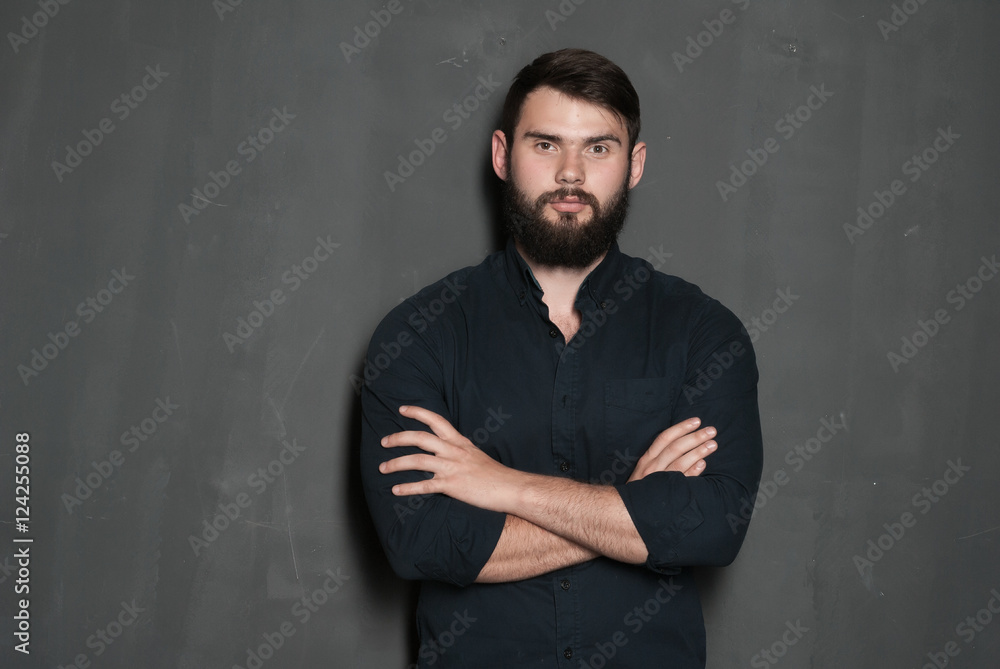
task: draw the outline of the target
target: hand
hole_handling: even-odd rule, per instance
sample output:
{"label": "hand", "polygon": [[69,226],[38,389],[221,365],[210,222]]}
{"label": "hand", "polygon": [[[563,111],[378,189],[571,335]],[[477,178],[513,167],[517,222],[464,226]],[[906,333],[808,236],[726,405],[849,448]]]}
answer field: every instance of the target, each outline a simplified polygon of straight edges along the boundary
{"label": "hand", "polygon": [[715,427],[707,427],[697,431],[701,419],[691,418],[666,429],[657,436],[649,448],[638,461],[628,481],[640,480],[650,473],[664,471],[678,471],[687,476],[698,476],[704,471],[706,464],[704,458],[711,454],[717,447],[717,443],[710,439],[716,435]]}
{"label": "hand", "polygon": [[423,471],[433,473],[433,478],[393,486],[392,493],[398,496],[440,493],[484,509],[504,512],[512,505],[522,473],[507,467],[490,457],[460,433],[442,416],[424,408],[412,406],[400,406],[399,411],[403,416],[417,420],[430,427],[433,433],[422,431],[403,431],[386,436],[381,441],[382,447],[416,446],[427,453],[405,455],[383,462],[378,469],[385,474],[403,471]]}

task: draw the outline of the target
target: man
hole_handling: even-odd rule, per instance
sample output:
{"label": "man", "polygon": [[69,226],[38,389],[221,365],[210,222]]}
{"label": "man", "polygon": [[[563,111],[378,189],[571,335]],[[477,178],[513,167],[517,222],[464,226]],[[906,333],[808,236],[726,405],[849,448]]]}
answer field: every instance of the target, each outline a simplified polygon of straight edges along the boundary
{"label": "man", "polygon": [[363,391],[362,477],[369,506],[389,562],[402,578],[422,580],[417,616],[420,667],[669,667],[679,669],[705,666],[705,631],[691,566],[728,564],[735,558],[746,532],[745,504],[755,495],[762,464],[755,357],[747,335],[736,316],[694,286],[621,253],[616,241],[625,219],[629,192],[642,176],[647,147],[639,140],[639,100],[625,73],[604,57],[583,50],[564,50],[539,57],[519,73],[506,98],[501,128],[492,137],[492,166],[504,183],[504,216],[511,237],[505,249],[426,288],[391,311],[374,333],[368,353],[369,381]]}

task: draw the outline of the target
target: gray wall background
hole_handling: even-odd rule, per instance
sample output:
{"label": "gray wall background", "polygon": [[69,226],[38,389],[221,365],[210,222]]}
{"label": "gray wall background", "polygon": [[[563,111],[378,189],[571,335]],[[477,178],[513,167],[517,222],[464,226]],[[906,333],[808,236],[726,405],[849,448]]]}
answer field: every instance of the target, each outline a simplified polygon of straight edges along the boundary
{"label": "gray wall background", "polygon": [[[761,651],[785,667],[854,667],[991,666],[1000,655],[997,408],[1000,281],[990,267],[998,252],[996,67],[1000,4],[982,1],[767,0],[655,3],[400,0],[400,12],[348,60],[343,49],[386,6],[373,2],[163,2],[11,0],[1,8],[0,266],[2,270],[0,645],[4,667],[69,667],[80,656],[93,667],[239,667],[283,625],[292,631],[264,667],[404,667],[414,660],[411,587],[391,574],[372,534],[357,482],[357,396],[353,386],[370,333],[386,311],[417,289],[497,248],[488,143],[508,83],[519,68],[539,53],[568,45],[597,49],[623,66],[640,92],[649,159],[621,245],[631,255],[669,254],[659,268],[698,284],[757,330],[766,481],[742,552],[733,567],[702,572],[711,667],[774,666]],[[31,536],[31,655],[14,651],[15,536]],[[14,527],[15,434],[31,433],[30,532]],[[725,200],[717,186],[771,138],[779,149]],[[385,178],[438,127],[447,138],[400,184]],[[245,339],[226,340],[275,289],[283,300]],[[895,181],[900,194],[866,229],[844,230]],[[191,542],[214,520],[226,528],[196,551]],[[481,78],[502,83],[485,101],[470,100]],[[338,247],[312,262],[317,236]],[[78,163],[67,150],[100,139]],[[808,109],[811,86],[833,95]],[[936,162],[914,173],[912,159],[925,153]],[[221,507],[240,512],[234,521],[218,521]],[[116,636],[110,645],[95,641],[97,629]],[[800,126],[775,125],[798,110]],[[254,473],[269,466],[279,474],[266,481]]]}

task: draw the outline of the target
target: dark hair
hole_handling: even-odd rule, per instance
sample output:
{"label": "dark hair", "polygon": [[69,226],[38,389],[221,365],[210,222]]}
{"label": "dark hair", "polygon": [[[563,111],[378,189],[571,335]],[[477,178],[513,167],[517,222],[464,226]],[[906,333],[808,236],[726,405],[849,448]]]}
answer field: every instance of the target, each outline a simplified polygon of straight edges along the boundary
{"label": "dark hair", "polygon": [[570,97],[594,104],[611,111],[627,128],[630,154],[638,139],[640,128],[640,111],[638,95],[624,71],[605,57],[591,51],[580,49],[564,49],[539,56],[519,71],[507,94],[503,108],[500,128],[510,145],[527,96],[538,88],[549,87]]}

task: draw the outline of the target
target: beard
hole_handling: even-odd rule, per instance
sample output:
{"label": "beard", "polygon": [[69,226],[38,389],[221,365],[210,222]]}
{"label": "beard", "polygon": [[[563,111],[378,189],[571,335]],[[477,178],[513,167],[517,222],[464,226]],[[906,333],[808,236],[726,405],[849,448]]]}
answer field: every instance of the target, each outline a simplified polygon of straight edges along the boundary
{"label": "beard", "polygon": [[[566,187],[544,193],[533,202],[514,182],[512,168],[502,186],[503,217],[505,230],[518,242],[529,259],[542,266],[584,269],[608,251],[617,239],[623,228],[629,205],[629,169],[619,190],[610,196],[604,204],[600,203],[594,195],[581,189]],[[555,223],[545,217],[545,208],[550,202],[568,197],[575,197],[590,207],[592,214],[589,221],[581,224],[578,213],[560,213]]]}

